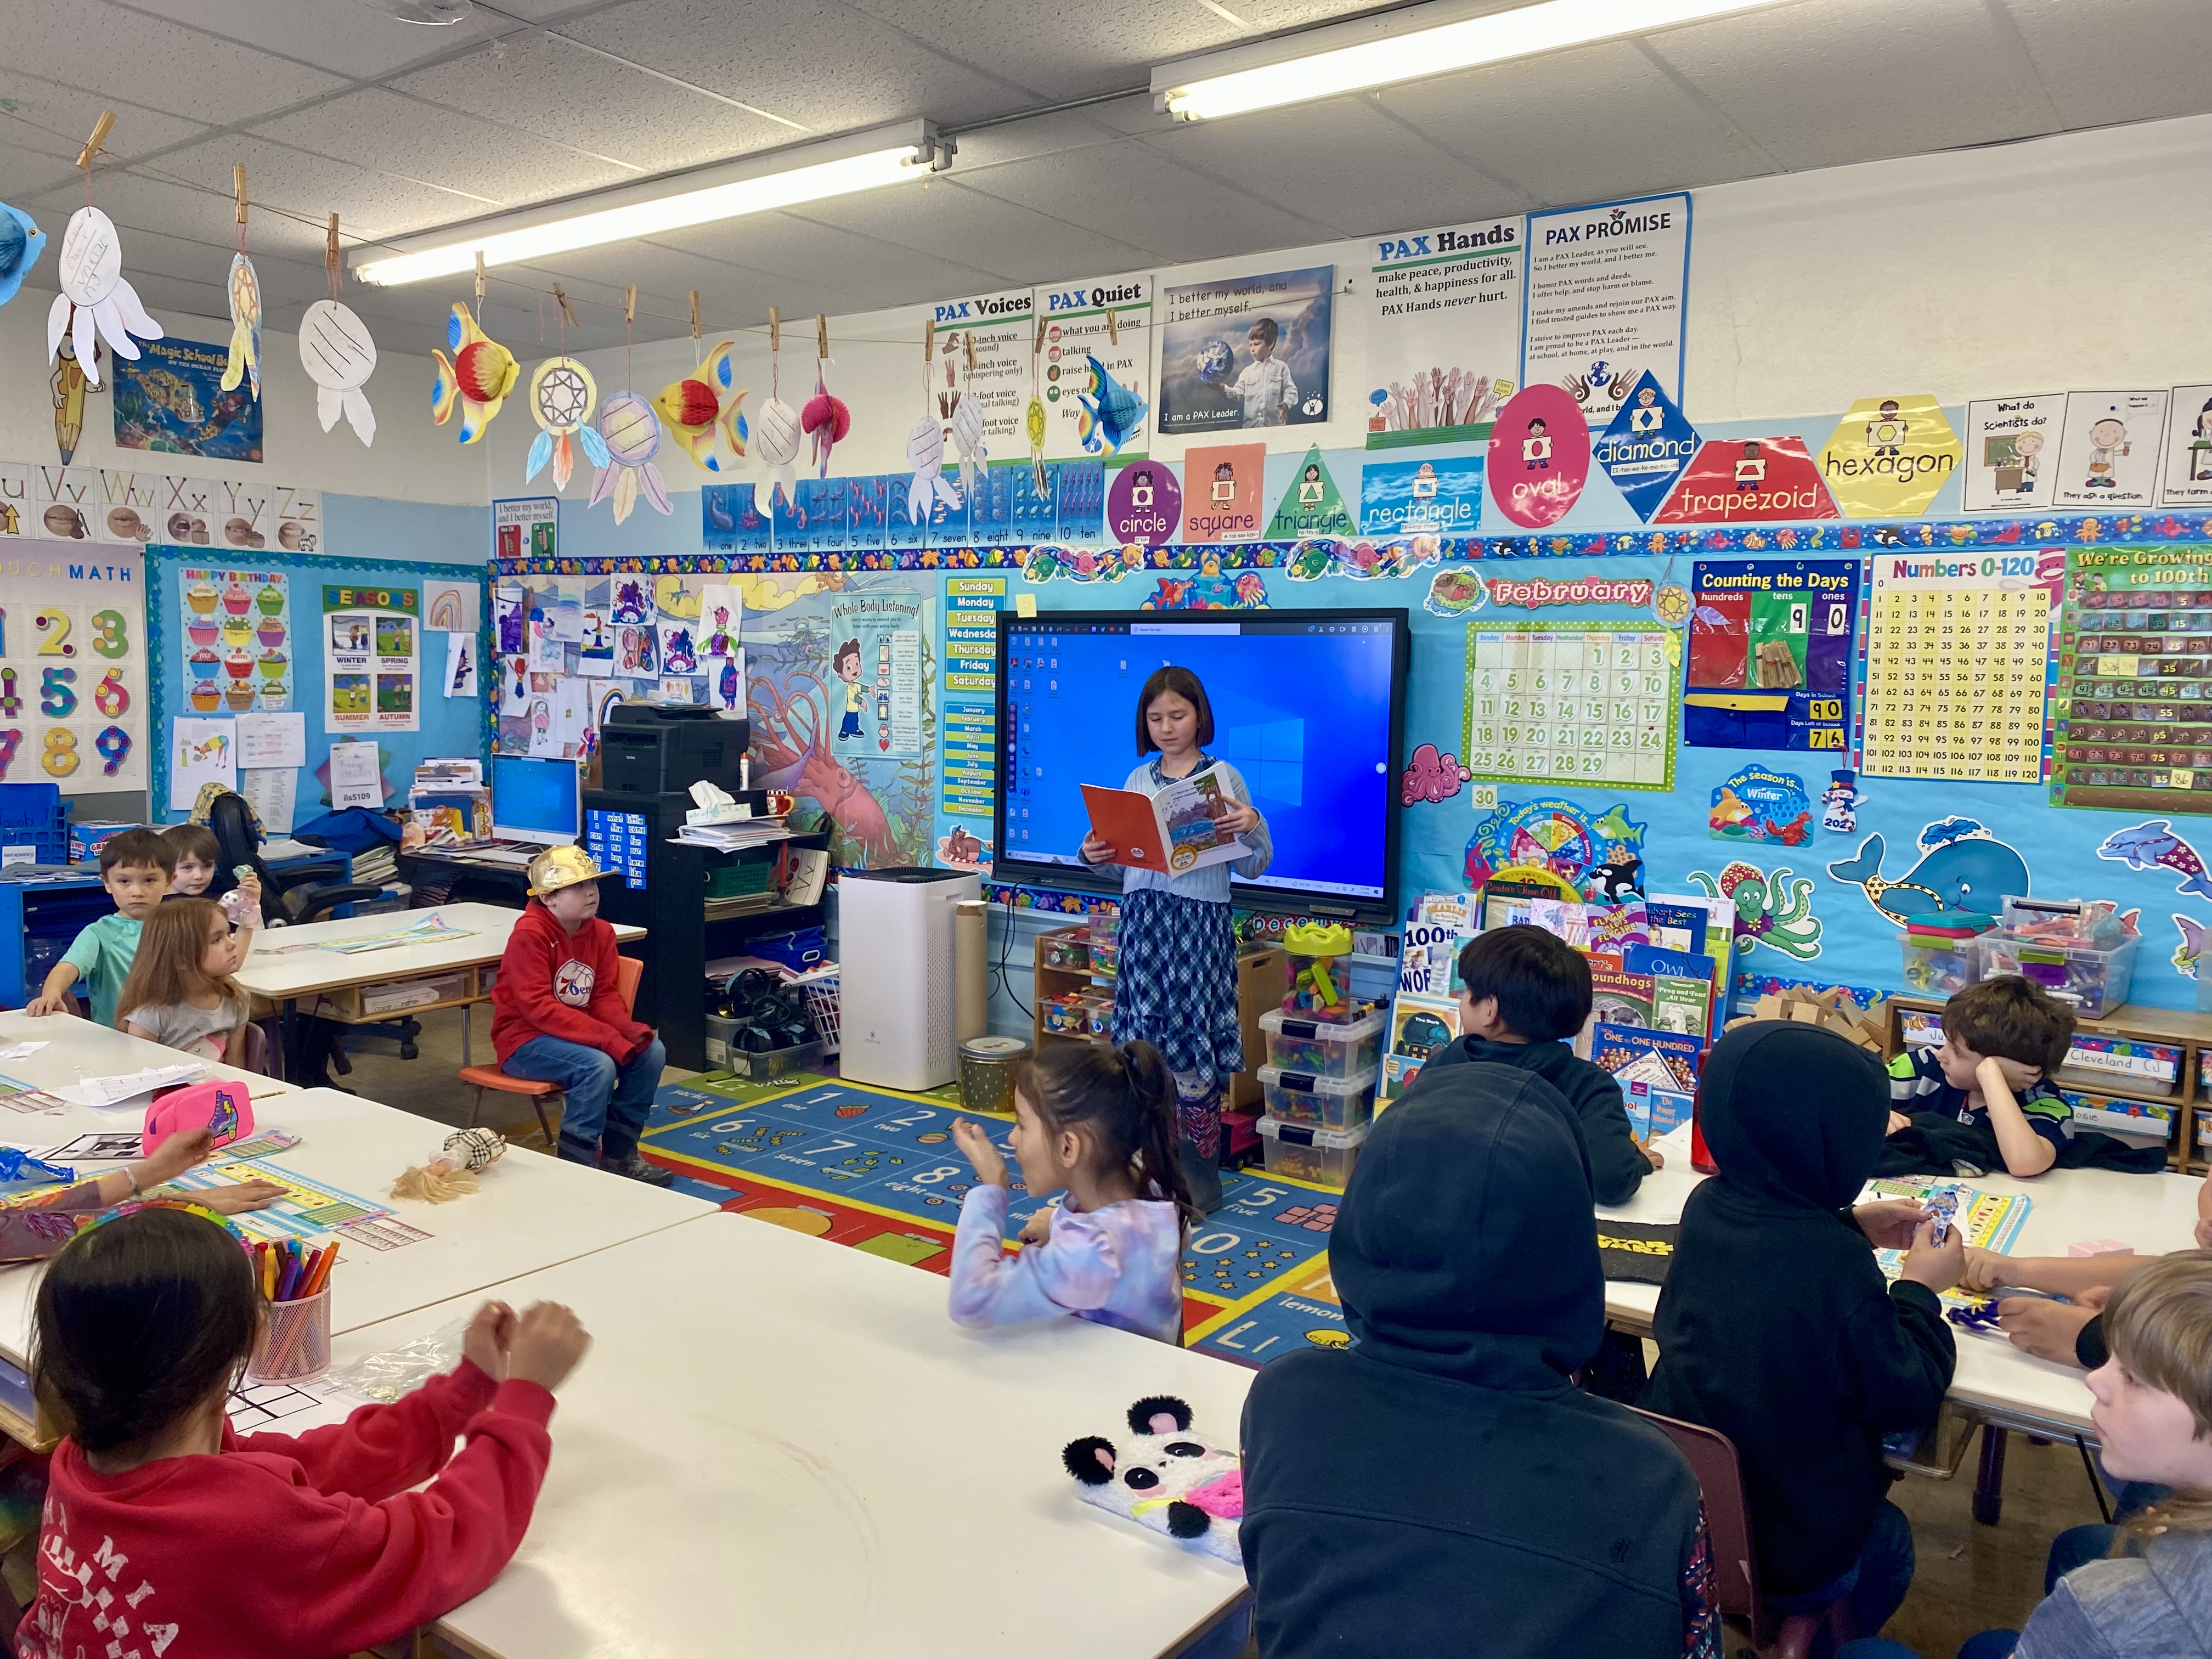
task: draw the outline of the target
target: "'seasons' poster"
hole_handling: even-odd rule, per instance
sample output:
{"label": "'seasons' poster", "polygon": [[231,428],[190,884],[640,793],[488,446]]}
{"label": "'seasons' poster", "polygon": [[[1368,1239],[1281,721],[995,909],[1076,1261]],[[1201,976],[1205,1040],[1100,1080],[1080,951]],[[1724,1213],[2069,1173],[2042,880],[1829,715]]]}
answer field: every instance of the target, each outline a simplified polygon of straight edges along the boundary
{"label": "'seasons' poster", "polygon": [[1325,422],[1328,416],[1334,266],[1243,276],[1164,290],[1160,363],[1161,395],[1158,428],[1162,434],[1198,434]]}
{"label": "'seasons' poster", "polygon": [[1516,386],[1521,353],[1523,221],[1517,217],[1432,228],[1376,239],[1366,357],[1371,385],[1367,395],[1367,448],[1475,441]]}
{"label": "'seasons' poster", "polygon": [[1679,405],[1682,398],[1683,317],[1690,246],[1691,199],[1685,192],[1530,215],[1524,303],[1522,384],[1559,385],[1577,398],[1590,427],[1605,427],[1644,371],[1652,374],[1667,396]]}
{"label": "'seasons' poster", "polygon": [[[1031,390],[1034,303],[1027,289],[943,301],[930,308],[941,362],[949,367],[963,398],[973,403],[981,419],[983,442],[991,456],[1003,461],[1027,456],[1029,450],[1023,424]],[[803,395],[788,399],[796,405],[805,401]]]}

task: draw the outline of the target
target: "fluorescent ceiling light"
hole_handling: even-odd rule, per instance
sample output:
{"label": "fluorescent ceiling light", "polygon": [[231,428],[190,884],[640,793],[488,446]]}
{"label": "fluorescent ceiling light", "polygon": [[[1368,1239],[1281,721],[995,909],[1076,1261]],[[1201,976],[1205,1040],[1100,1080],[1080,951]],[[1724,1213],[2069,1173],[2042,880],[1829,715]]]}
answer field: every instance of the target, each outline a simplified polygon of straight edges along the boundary
{"label": "fluorescent ceiling light", "polygon": [[1542,0],[1500,10],[1495,0],[1407,8],[1170,64],[1153,71],[1152,88],[1157,107],[1186,120],[1216,118],[1416,79],[1619,37],[1638,35],[1779,3],[1786,0]]}
{"label": "fluorescent ceiling light", "polygon": [[352,259],[356,273],[367,283],[392,286],[473,271],[479,252],[486,266],[508,264],[927,178],[949,166],[953,146],[925,123],[910,123],[896,130],[882,130],[629,186],[399,243],[398,251],[363,248]]}

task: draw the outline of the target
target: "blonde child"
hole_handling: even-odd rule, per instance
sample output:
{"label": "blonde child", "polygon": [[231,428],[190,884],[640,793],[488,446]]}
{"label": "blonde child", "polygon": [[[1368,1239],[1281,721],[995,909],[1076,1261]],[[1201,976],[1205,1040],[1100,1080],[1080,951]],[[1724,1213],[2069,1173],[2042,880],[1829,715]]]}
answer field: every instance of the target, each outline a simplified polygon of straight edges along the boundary
{"label": "blonde child", "polygon": [[252,932],[263,927],[262,887],[258,876],[249,868],[223,890],[210,893],[219,873],[219,848],[213,832],[203,823],[185,823],[173,826],[161,833],[173,853],[175,865],[168,896],[213,896],[240,931],[241,953],[246,949]]}
{"label": "blonde child", "polygon": [[552,1394],[582,1357],[590,1340],[569,1309],[542,1303],[522,1313],[488,1302],[466,1328],[460,1365],[392,1404],[362,1406],[340,1425],[299,1435],[236,1435],[225,1420],[226,1397],[250,1355],[264,1314],[245,1251],[222,1224],[183,1208],[151,1206],[89,1230],[61,1251],[39,1286],[34,1312],[33,1389],[43,1412],[65,1432],[52,1457],[38,1560],[39,1589],[15,1638],[25,1659],[68,1659],[125,1646],[172,1659],[325,1659],[387,1643],[484,1590],[505,1567],[524,1536],[549,1460]]}
{"label": "blonde child", "polygon": [[102,881],[117,910],[87,925],[45,980],[40,995],[27,1005],[26,1012],[36,1018],[70,1011],[71,988],[82,981],[89,994],[94,1020],[113,1026],[118,996],[130,972],[143,922],[162,903],[174,866],[174,854],[158,831],[138,828],[115,836],[100,848],[99,861]]}
{"label": "blonde child", "polygon": [[219,905],[203,898],[183,898],[160,905],[143,924],[135,962],[116,1003],[116,1018],[126,1034],[167,1046],[203,1060],[242,1065],[250,1000],[233,978],[243,957],[242,943]]}
{"label": "blonde child", "polygon": [[1058,1044],[1018,1075],[1012,1145],[1024,1184],[1032,1194],[1065,1193],[1060,1206],[1039,1212],[1022,1231],[1023,1251],[1009,1260],[1001,1249],[1011,1177],[1007,1164],[980,1126],[966,1118],[955,1122],[954,1138],[979,1178],[963,1199],[951,1273],[950,1314],[961,1325],[983,1328],[1067,1314],[1180,1345],[1182,1307],[1179,1267],[1186,1217],[1194,1216],[1176,1155],[1177,1126],[1173,1083],[1163,1056],[1147,1042],[1111,1049],[1094,1044]]}

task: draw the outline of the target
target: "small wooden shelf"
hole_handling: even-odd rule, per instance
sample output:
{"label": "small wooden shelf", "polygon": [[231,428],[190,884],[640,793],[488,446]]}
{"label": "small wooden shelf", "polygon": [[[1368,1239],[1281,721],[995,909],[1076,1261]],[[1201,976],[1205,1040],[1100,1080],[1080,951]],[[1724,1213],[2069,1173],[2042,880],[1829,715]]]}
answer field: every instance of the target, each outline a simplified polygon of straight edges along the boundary
{"label": "small wooden shelf", "polygon": [[[2195,1120],[2199,1109],[2212,1110],[2212,1099],[2198,1087],[2199,1052],[2212,1051],[2212,1015],[2128,1004],[2100,1018],[2077,1018],[2076,1030],[2086,1034],[2179,1047],[2183,1050],[2180,1073],[2172,1089],[2162,1091],[2120,1075],[2063,1069],[2051,1080],[2061,1089],[2171,1108],[2179,1121],[2169,1140],[2168,1158],[2175,1169],[2185,1174],[2202,1172],[2212,1160],[2212,1145],[2199,1143]],[[1904,1050],[1901,1015],[1907,1011],[1942,1012],[1946,999],[1899,994],[1888,997],[1887,1054],[1893,1057]]]}

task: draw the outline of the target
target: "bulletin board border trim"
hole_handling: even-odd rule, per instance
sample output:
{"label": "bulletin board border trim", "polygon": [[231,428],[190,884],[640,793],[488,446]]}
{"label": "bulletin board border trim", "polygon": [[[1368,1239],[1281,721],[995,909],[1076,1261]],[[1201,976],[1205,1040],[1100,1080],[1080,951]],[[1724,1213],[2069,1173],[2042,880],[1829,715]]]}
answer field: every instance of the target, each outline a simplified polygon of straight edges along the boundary
{"label": "bulletin board border trim", "polygon": [[675,555],[498,559],[493,564],[494,578],[629,574],[787,574],[1017,570],[1027,573],[1040,551],[1051,553],[1049,578],[1090,586],[1138,571],[1198,569],[1212,562],[1224,572],[1282,570],[1293,580],[1409,574],[1423,566],[1503,559],[1756,553],[1803,554],[1973,547],[2063,549],[2212,540],[2212,513],[2142,513],[2124,514],[1871,522],[1827,520],[1799,525],[1728,525],[1508,537],[1358,538],[1194,545],[1096,550],[1094,570],[1084,571],[1081,555],[1058,544],[775,553],[732,551]]}
{"label": "bulletin board border trim", "polygon": [[[149,740],[154,746],[148,778],[149,820],[159,825],[175,807],[168,798],[168,720],[175,712],[162,706],[173,617],[164,601],[167,574],[177,562],[249,565],[301,571],[363,571],[375,574],[483,577],[483,567],[465,562],[415,561],[356,557],[340,554],[258,550],[149,543],[146,547],[146,616]],[[493,607],[488,592],[479,617],[479,682],[489,659]],[[484,698],[480,752],[489,756],[495,733],[496,700]],[[313,775],[313,764],[299,769]]]}

